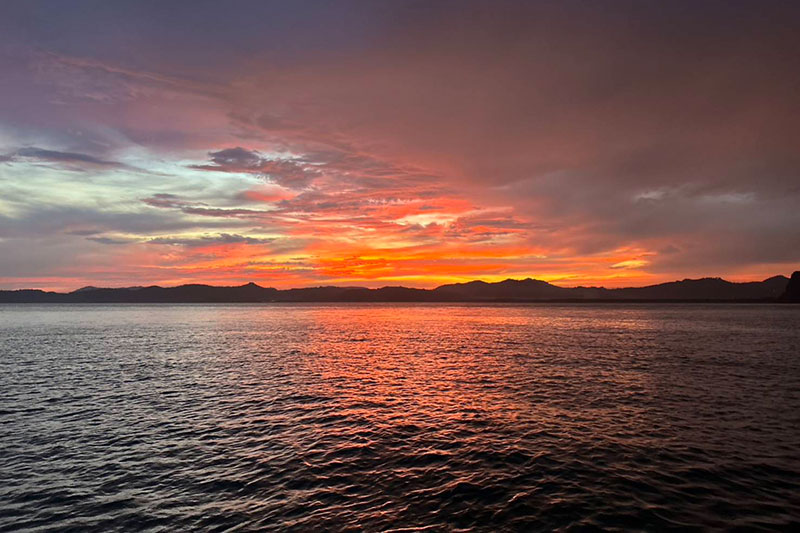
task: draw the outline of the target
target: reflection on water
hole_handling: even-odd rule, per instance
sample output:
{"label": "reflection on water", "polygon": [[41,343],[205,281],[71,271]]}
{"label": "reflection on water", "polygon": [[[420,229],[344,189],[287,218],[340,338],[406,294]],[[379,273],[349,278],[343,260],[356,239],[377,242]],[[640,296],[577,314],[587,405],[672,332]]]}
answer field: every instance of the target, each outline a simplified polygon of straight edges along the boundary
{"label": "reflection on water", "polygon": [[800,308],[793,306],[610,305],[532,306],[407,305],[111,306],[0,306],[0,451],[0,528],[28,527],[174,530],[231,528],[316,530],[408,528],[502,530],[547,530],[572,526],[660,529],[694,526],[774,529],[800,523]]}

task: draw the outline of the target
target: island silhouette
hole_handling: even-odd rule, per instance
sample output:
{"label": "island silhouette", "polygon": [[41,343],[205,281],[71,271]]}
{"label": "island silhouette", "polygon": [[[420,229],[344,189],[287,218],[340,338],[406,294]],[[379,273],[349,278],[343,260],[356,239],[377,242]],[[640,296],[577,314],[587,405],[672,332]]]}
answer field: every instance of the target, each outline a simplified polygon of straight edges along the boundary
{"label": "island silhouette", "polygon": [[145,287],[101,288],[90,286],[67,293],[50,292],[38,289],[0,290],[0,303],[252,303],[275,302],[631,302],[800,302],[800,272],[794,272],[790,279],[780,274],[762,281],[737,283],[718,278],[688,279],[640,287],[618,288],[590,287],[560,287],[544,281],[529,278],[520,280],[510,279],[493,283],[482,281],[448,284],[431,289],[423,289],[393,286],[379,288],[324,286],[281,290],[252,283],[236,286],[215,286],[200,284],[189,284],[172,287],[149,286]]}

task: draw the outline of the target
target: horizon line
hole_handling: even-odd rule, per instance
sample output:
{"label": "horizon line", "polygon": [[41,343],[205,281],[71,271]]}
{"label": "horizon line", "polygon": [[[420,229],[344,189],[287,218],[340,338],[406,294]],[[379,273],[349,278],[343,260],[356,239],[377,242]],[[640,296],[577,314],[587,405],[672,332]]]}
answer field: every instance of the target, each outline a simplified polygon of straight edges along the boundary
{"label": "horizon line", "polygon": [[511,281],[516,282],[534,281],[548,284],[554,287],[568,289],[597,289],[612,290],[635,289],[651,287],[672,283],[691,281],[718,280],[733,284],[761,283],[776,278],[790,279],[792,274],[777,274],[763,279],[746,281],[730,281],[720,276],[706,276],[695,278],[685,278],[638,286],[611,287],[611,288],[599,285],[591,285],[563,286],[547,281],[531,277],[521,278],[508,278],[495,282],[476,279],[466,281],[447,283],[429,288],[409,287],[402,285],[385,285],[373,288],[359,285],[319,285],[283,288],[283,289],[264,285],[251,281],[236,285],[214,285],[206,283],[191,282],[168,286],[155,284],[145,285],[133,285],[114,287],[87,285],[68,291],[63,292],[33,287],[4,289],[0,288],[0,292],[35,291],[59,294],[70,294],[85,290],[116,290],[152,288],[171,289],[187,286],[198,286],[218,288],[235,288],[253,285],[263,289],[272,289],[278,291],[305,290],[323,288],[354,289],[377,290],[389,288],[400,288],[424,291],[434,291],[445,286],[469,284],[478,282],[493,285]]}

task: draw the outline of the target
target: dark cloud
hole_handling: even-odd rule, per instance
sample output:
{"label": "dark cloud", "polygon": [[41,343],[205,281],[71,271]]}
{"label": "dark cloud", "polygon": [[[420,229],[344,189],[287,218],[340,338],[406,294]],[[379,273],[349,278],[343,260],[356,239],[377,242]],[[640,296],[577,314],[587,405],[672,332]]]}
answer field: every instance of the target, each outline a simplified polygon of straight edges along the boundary
{"label": "dark cloud", "polygon": [[180,208],[188,204],[182,200],[176,195],[169,193],[158,193],[148,198],[142,199],[142,202],[153,207],[164,208]]}
{"label": "dark cloud", "polygon": [[186,214],[208,217],[229,218],[267,218],[271,212],[258,210],[235,208],[220,208],[210,207],[206,204],[201,202],[193,202],[184,200],[177,196],[169,193],[159,193],[141,200],[144,204],[154,207],[164,209],[176,209]]}
{"label": "dark cloud", "polygon": [[225,149],[218,151],[209,153],[210,158],[213,163],[221,167],[252,168],[257,168],[263,160],[257,152],[244,149],[240,147]]}
{"label": "dark cloud", "polygon": [[96,228],[90,228],[82,229],[71,229],[63,232],[68,235],[87,236],[93,236],[99,234],[103,232],[103,230]]}
{"label": "dark cloud", "polygon": [[236,147],[208,153],[213,165],[194,165],[190,168],[223,172],[238,172],[254,174],[264,177],[271,182],[288,188],[299,189],[307,186],[320,175],[319,170],[306,162],[289,159],[272,159],[264,157],[256,151],[245,149],[241,147]]}
{"label": "dark cloud", "polygon": [[138,242],[138,239],[121,238],[105,237],[101,236],[99,237],[87,237],[87,241],[88,240],[102,244],[111,245],[125,245],[130,244],[133,242]]}
{"label": "dark cloud", "polygon": [[99,158],[85,153],[59,151],[33,147],[25,147],[17,150],[12,154],[0,157],[0,162],[26,162],[51,163],[70,170],[88,171],[92,170],[111,169],[128,170],[140,172],[141,169],[116,161]]}
{"label": "dark cloud", "polygon": [[217,245],[236,244],[259,245],[270,244],[276,240],[273,238],[257,238],[235,234],[222,233],[217,235],[208,235],[192,238],[170,237],[161,237],[148,240],[148,244],[170,245],[174,245],[190,247],[199,247]]}
{"label": "dark cloud", "polygon": [[105,160],[86,154],[70,152],[63,152],[33,147],[19,149],[15,153],[16,156],[41,161],[72,163],[83,163],[100,167],[116,167],[122,164],[118,162]]}

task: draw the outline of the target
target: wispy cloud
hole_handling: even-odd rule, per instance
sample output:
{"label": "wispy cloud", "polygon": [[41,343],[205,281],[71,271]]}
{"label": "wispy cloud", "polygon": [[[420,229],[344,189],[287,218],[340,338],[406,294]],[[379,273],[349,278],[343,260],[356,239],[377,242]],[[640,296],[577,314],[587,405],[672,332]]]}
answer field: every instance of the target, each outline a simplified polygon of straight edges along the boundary
{"label": "wispy cloud", "polygon": [[258,245],[269,244],[275,241],[275,238],[259,238],[234,234],[221,233],[216,235],[204,235],[197,237],[160,237],[151,239],[146,242],[149,244],[195,247],[202,247],[216,245],[241,244],[252,245]]}
{"label": "wispy cloud", "polygon": [[176,209],[186,214],[203,216],[208,217],[233,218],[259,218],[264,219],[271,214],[267,211],[238,208],[219,208],[211,207],[202,202],[192,202],[184,200],[174,194],[166,193],[159,193],[151,197],[142,199],[143,203],[152,207],[164,209]]}
{"label": "wispy cloud", "polygon": [[138,170],[128,165],[120,162],[103,159],[88,154],[73,152],[69,152],[52,150],[35,147],[28,147],[18,149],[12,154],[5,156],[5,161],[20,162],[35,162],[52,163],[57,164],[65,168],[74,170],[113,169]]}

